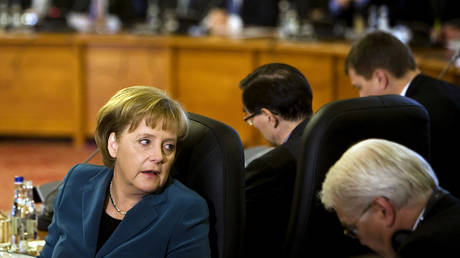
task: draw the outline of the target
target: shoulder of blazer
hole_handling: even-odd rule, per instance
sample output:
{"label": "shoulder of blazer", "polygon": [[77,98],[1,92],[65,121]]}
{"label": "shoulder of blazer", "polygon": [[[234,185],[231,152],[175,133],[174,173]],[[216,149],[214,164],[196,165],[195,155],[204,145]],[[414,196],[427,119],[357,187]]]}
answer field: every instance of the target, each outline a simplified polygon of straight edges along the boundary
{"label": "shoulder of blazer", "polygon": [[69,170],[68,174],[66,176],[67,178],[75,183],[87,184],[92,181],[99,177],[104,176],[105,176],[112,171],[108,168],[104,166],[89,164],[77,164]]}
{"label": "shoulder of blazer", "polygon": [[193,200],[197,200],[205,202],[205,200],[197,193],[179,181],[172,178],[170,178],[171,182],[167,187],[166,192],[168,192],[168,199],[176,199],[182,202],[185,201],[185,202],[189,202]]}

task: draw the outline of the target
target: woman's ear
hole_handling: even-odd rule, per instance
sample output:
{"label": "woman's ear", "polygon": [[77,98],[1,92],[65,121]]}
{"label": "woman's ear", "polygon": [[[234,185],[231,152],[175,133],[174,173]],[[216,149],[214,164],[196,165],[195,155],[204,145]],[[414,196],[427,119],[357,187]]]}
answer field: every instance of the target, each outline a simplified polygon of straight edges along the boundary
{"label": "woman's ear", "polygon": [[118,146],[117,138],[115,132],[111,132],[108,139],[108,149],[109,153],[112,158],[116,158],[117,154]]}

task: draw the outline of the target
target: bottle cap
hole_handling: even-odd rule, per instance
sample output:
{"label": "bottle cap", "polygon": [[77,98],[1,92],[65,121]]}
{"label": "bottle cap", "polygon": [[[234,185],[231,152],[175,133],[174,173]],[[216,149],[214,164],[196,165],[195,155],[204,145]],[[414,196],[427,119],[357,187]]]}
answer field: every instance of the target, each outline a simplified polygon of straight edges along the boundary
{"label": "bottle cap", "polygon": [[14,179],[16,184],[17,182],[22,183],[24,181],[24,177],[22,176],[15,176]]}

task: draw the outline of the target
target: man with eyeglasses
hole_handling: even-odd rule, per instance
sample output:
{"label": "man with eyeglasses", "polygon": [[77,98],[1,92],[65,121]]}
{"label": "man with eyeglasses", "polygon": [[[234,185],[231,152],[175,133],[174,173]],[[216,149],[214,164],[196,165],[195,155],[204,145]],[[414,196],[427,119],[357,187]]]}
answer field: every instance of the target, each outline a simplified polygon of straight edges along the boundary
{"label": "man with eyeglasses", "polygon": [[246,212],[245,257],[282,257],[281,248],[284,238],[291,205],[296,169],[296,165],[300,149],[300,139],[306,125],[312,114],[312,91],[308,82],[302,73],[290,65],[279,63],[270,63],[256,69],[239,83],[242,90],[243,109],[246,114],[244,120],[250,125],[258,129],[264,137],[274,148],[248,164],[246,168],[245,181]]}
{"label": "man with eyeglasses", "polygon": [[460,253],[460,201],[452,195],[439,187],[437,178],[430,165],[418,154],[404,146],[390,141],[379,139],[369,139],[358,143],[347,150],[337,162],[330,168],[322,185],[321,200],[326,209],[335,211],[339,219],[345,228],[344,233],[352,238],[358,238],[360,242],[384,257],[457,257]]}

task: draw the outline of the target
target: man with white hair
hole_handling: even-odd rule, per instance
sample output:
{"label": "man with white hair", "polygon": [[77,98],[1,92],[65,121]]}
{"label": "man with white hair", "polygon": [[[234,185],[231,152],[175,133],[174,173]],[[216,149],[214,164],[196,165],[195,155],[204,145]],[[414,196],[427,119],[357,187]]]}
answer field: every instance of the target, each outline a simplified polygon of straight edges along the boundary
{"label": "man with white hair", "polygon": [[378,139],[369,139],[358,143],[347,150],[337,162],[330,168],[323,183],[320,195],[322,202],[326,209],[335,211],[339,219],[345,228],[344,233],[351,237],[358,238],[362,244],[367,246],[384,257],[450,257],[457,256],[460,252],[460,201],[447,192],[439,188],[437,178],[430,165],[418,154],[404,146],[390,141]]}

